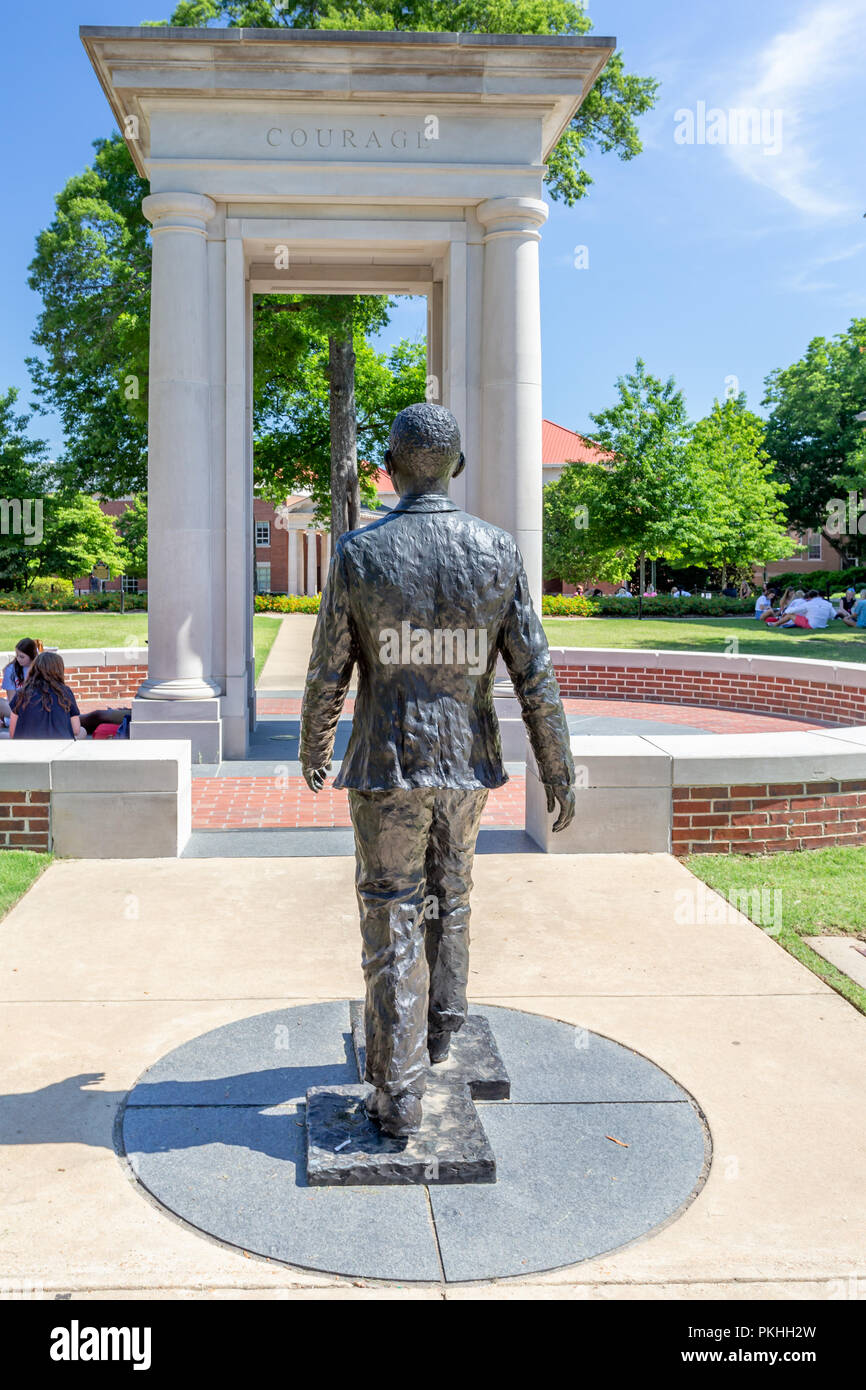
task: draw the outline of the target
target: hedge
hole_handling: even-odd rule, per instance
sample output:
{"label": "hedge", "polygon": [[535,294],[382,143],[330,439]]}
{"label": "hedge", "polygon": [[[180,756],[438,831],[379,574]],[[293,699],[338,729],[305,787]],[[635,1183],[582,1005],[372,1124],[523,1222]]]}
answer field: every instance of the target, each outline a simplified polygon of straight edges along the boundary
{"label": "hedge", "polygon": [[[60,611],[121,611],[120,592],[104,592],[77,596],[73,594],[44,594],[29,590],[25,592],[0,593],[0,611],[18,612],[31,610]],[[124,611],[147,609],[147,594],[138,595],[126,594],[124,598]]]}
{"label": "hedge", "polygon": [[[708,599],[697,596],[680,598],[669,595],[663,595],[653,598],[644,597],[643,612],[648,617],[679,616],[709,616],[754,614],[755,598],[735,599],[718,596]],[[574,617],[603,616],[636,617],[638,609],[637,598],[622,598],[614,596],[602,596],[594,599],[586,596],[544,595],[542,599],[542,613],[547,616],[563,616]]]}
{"label": "hedge", "polygon": [[302,595],[256,594],[255,599],[255,612],[296,613],[318,613],[320,604],[320,595]]}

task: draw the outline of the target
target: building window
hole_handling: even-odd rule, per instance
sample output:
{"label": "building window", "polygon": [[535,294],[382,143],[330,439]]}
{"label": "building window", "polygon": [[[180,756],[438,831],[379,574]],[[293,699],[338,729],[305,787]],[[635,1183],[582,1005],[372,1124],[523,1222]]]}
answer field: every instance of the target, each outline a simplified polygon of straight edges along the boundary
{"label": "building window", "polygon": [[807,558],[811,561],[820,561],[822,558],[822,549],[823,539],[820,532],[817,533],[809,531],[807,538]]}
{"label": "building window", "polygon": [[270,547],[271,542],[270,535],[270,521],[257,521],[255,524],[255,541],[256,547]]}
{"label": "building window", "polygon": [[256,592],[261,594],[270,592],[271,582],[271,566],[269,562],[267,563],[256,563]]}
{"label": "building window", "polygon": [[139,581],[138,577],[124,574],[121,577],[121,585],[123,593],[138,594],[139,590]]}

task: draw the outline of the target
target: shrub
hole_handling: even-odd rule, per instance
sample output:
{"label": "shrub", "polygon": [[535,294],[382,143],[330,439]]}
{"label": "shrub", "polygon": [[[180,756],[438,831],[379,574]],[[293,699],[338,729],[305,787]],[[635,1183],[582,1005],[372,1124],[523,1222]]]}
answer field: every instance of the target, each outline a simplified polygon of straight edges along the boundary
{"label": "shrub", "polygon": [[[750,614],[754,612],[755,598],[733,599],[720,596],[704,599],[700,595],[681,598],[668,595],[643,599],[643,612],[646,617],[707,616]],[[542,614],[549,616],[589,617],[600,616],[637,617],[638,609],[637,598],[622,598],[614,596],[601,596],[593,599],[587,596],[544,595],[542,599]]]}
{"label": "shrub", "polygon": [[[24,592],[0,593],[0,611],[19,612],[35,609],[50,611],[102,611],[121,612],[121,596],[119,592],[104,592],[77,596],[72,593],[41,596],[31,590]],[[124,610],[147,610],[147,594],[136,595],[126,594],[124,598]]]}
{"label": "shrub", "polygon": [[587,596],[573,595],[552,594],[542,596],[542,613],[551,616],[564,616],[587,617],[593,616],[598,610],[597,605],[599,600],[593,600]]}
{"label": "shrub", "polygon": [[320,595],[307,595],[257,594],[255,598],[255,612],[302,613],[318,613],[320,604]]}

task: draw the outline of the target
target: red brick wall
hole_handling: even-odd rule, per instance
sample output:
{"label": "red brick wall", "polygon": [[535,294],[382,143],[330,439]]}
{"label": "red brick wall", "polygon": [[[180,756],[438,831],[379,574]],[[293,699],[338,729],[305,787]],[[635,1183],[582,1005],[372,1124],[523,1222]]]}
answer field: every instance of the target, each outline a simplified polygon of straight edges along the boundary
{"label": "red brick wall", "polygon": [[673,788],[672,852],[680,857],[693,853],[770,853],[866,843],[866,780],[857,780],[751,785],[728,785]]}
{"label": "red brick wall", "polygon": [[66,681],[78,699],[93,699],[104,700],[106,704],[128,703],[135,694],[143,681],[147,678],[148,670],[146,665],[66,667]]}
{"label": "red brick wall", "polygon": [[753,675],[732,670],[728,673],[635,666],[630,668],[599,665],[575,666],[556,664],[555,669],[562,695],[568,697],[580,696],[704,706],[815,720],[828,725],[846,726],[866,722],[866,688],[781,676]]}
{"label": "red brick wall", "polygon": [[0,791],[0,849],[28,849],[47,852],[50,848],[50,814],[49,809],[50,791]]}
{"label": "red brick wall", "polygon": [[[270,547],[255,546],[255,559],[257,563],[271,563],[271,592],[284,593],[288,591],[288,533],[286,529],[276,525],[276,511],[272,505],[259,499],[254,499],[253,508],[254,521],[270,521]],[[304,545],[304,539],[302,535],[299,542]]]}

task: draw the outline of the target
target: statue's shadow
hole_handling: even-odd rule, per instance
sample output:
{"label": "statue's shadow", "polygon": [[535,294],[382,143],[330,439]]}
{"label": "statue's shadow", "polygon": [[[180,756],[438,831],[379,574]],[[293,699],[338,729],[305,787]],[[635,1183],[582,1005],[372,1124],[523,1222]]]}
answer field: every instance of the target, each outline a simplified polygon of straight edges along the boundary
{"label": "statue's shadow", "polygon": [[[204,1078],[143,1077],[129,1092],[99,1089],[105,1073],[79,1073],[28,1092],[0,1095],[0,1147],[76,1144],[117,1150],[119,1136],[122,1148],[130,1158],[215,1145],[236,1147],[295,1164],[298,1182],[305,1186],[305,1096],[310,1088],[360,1084],[349,1035],[343,1034],[346,1061],[314,1065],[292,1065],[236,1071]],[[116,1124],[122,1107],[122,1125]]]}

